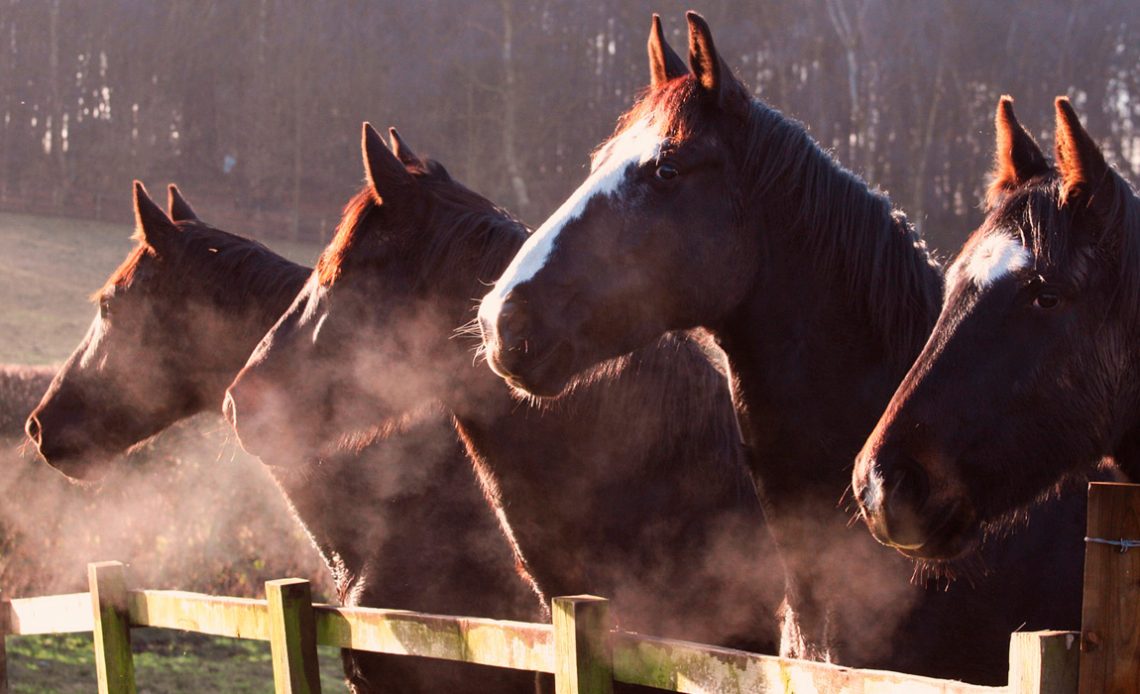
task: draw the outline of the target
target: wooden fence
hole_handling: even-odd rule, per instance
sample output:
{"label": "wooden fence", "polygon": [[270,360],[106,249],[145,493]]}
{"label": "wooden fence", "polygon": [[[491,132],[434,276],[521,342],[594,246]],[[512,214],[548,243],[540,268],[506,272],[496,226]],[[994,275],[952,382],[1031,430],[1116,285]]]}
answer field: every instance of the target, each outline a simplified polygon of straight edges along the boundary
{"label": "wooden fence", "polygon": [[[787,659],[613,630],[606,599],[586,595],[553,599],[553,624],[535,624],[384,609],[342,607],[311,603],[309,582],[292,578],[266,582],[266,600],[211,596],[186,592],[130,589],[120,562],[89,564],[90,592],[10,600],[0,610],[0,633],[10,635],[93,632],[100,693],[135,693],[130,628],[155,627],[270,642],[276,692],[320,692],[316,645],[326,645],[380,653],[428,657],[553,674],[558,694],[597,694],[610,692],[614,682],[644,685],[675,692],[794,692],[868,694],[965,694],[969,693],[1058,694],[1140,691],[1140,550],[1129,552],[1131,539],[1140,539],[1140,485],[1090,484],[1090,499],[1082,632],[1014,633],[1010,641],[1010,677],[1005,687],[987,687],[883,671],[860,670],[828,664]],[[6,662],[0,637],[0,694],[7,692]]]}

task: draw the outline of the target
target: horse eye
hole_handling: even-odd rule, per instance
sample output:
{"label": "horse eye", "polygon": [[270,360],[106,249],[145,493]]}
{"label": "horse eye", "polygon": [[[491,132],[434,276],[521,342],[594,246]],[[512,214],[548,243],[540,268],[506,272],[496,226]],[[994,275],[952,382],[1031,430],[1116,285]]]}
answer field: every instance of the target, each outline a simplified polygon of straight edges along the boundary
{"label": "horse eye", "polygon": [[655,173],[656,178],[665,181],[671,180],[679,175],[679,171],[674,165],[667,163],[663,163],[656,168]]}
{"label": "horse eye", "polygon": [[109,317],[110,313],[110,308],[109,301],[105,298],[99,301],[99,309],[101,318],[105,320]]}
{"label": "horse eye", "polygon": [[1054,290],[1045,288],[1034,298],[1034,305],[1044,310],[1052,309],[1058,306],[1060,302],[1060,295]]}

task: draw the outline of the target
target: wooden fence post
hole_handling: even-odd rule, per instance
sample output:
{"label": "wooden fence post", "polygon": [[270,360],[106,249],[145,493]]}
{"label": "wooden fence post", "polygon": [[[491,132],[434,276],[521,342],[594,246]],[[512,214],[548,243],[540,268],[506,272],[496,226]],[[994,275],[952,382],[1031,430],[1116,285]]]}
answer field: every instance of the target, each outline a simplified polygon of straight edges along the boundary
{"label": "wooden fence post", "polygon": [[6,647],[6,638],[10,630],[9,622],[10,618],[10,603],[6,600],[0,600],[0,694],[8,694],[9,689]]}
{"label": "wooden fence post", "polygon": [[1012,634],[1010,643],[1009,672],[1008,684],[1011,694],[1076,694],[1078,686],[1079,646],[1080,633],[1063,631],[1044,631],[1040,632],[1017,632]]}
{"label": "wooden fence post", "polygon": [[119,562],[88,563],[88,575],[94,618],[94,644],[98,683],[99,694],[134,694],[136,690],[130,642],[129,613],[124,565]]}
{"label": "wooden fence post", "polygon": [[611,628],[608,600],[588,595],[554,598],[552,604],[555,653],[555,678],[556,694],[611,694],[613,686],[612,647],[610,635]]}
{"label": "wooden fence post", "polygon": [[315,620],[312,605],[310,584],[307,580],[293,578],[267,581],[265,585],[268,605],[270,638],[276,694],[319,694],[321,690],[316,645]]}
{"label": "wooden fence post", "polygon": [[1093,694],[1140,691],[1140,541],[1134,547],[1129,543],[1140,540],[1140,485],[1113,483],[1091,483],[1089,487],[1088,516],[1084,578],[1080,667],[1080,693]]}

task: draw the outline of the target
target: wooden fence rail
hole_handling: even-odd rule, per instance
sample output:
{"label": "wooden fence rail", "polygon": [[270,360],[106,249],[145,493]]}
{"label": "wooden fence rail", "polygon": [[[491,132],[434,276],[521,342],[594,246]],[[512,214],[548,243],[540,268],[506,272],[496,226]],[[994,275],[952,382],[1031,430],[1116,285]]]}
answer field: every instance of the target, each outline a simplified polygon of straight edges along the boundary
{"label": "wooden fence rail", "polygon": [[[1006,686],[988,687],[884,671],[860,670],[822,663],[795,660],[613,630],[606,600],[588,595],[553,599],[553,624],[536,624],[385,609],[342,607],[311,603],[307,581],[290,579],[266,582],[266,600],[214,596],[176,591],[129,590],[122,563],[106,562],[89,565],[90,592],[9,600],[0,605],[0,635],[93,632],[100,694],[135,692],[129,629],[153,626],[271,643],[276,692],[319,693],[315,646],[324,645],[381,653],[427,657],[554,674],[558,694],[610,694],[614,682],[644,685],[672,692],[902,694],[1069,694],[1106,691],[1140,691],[1134,633],[1122,627],[1140,623],[1140,605],[1131,597],[1138,583],[1132,572],[1135,558],[1112,548],[1122,561],[1098,556],[1094,574],[1115,576],[1093,585],[1086,570],[1084,639],[1076,632],[1013,633],[1010,643],[1010,675]],[[1094,489],[1090,494],[1090,537],[1140,538],[1140,524],[1131,535],[1103,519],[1123,518],[1125,523],[1140,522],[1140,486],[1127,485],[1128,489]],[[1116,605],[1109,628],[1090,632],[1088,610],[1094,606]],[[1078,683],[1090,654],[1096,658],[1096,689]],[[0,637],[0,694],[7,693],[7,669]],[[1114,511],[1105,513],[1100,498],[1109,499]]]}

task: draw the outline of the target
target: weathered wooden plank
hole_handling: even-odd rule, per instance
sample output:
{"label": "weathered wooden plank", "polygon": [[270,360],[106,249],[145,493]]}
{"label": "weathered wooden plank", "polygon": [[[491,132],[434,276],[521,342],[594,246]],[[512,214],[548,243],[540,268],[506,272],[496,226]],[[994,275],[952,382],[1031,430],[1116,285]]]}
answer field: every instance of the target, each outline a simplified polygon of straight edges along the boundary
{"label": "weathered wooden plank", "polygon": [[1080,632],[1052,631],[1037,632],[1020,632],[1012,634],[1010,646],[1009,685],[1011,694],[1076,694],[1078,686]]}
{"label": "weathered wooden plank", "polygon": [[129,592],[128,600],[132,625],[177,629],[227,637],[269,641],[270,637],[268,608],[266,601],[242,598],[222,597],[179,591],[137,590]]}
{"label": "weathered wooden plank", "polygon": [[557,597],[552,600],[552,611],[555,646],[555,685],[557,694],[611,694],[613,687],[613,672],[609,602],[603,598],[586,595]]}
{"label": "weathered wooden plank", "polygon": [[130,640],[130,619],[124,566],[119,562],[101,562],[88,564],[88,574],[94,629],[94,645],[99,694],[135,694],[136,690]]}
{"label": "weathered wooden plank", "polygon": [[372,652],[423,656],[516,669],[554,673],[553,631],[550,625],[473,618],[453,617],[386,609],[337,607],[326,605],[315,605],[317,644],[345,647]]}
{"label": "weathered wooden plank", "polygon": [[1140,550],[1106,544],[1112,542],[1140,540],[1140,485],[1112,483],[1090,483],[1089,488],[1088,521],[1085,563],[1080,666],[1080,692],[1091,694],[1126,692],[1132,694],[1140,690]]}
{"label": "weathered wooden plank", "polygon": [[266,588],[275,689],[277,694],[320,694],[321,689],[315,637],[315,627],[310,585],[307,580],[293,578],[267,581]]}
{"label": "weathered wooden plank", "polygon": [[[611,635],[614,680],[680,692],[845,692],[853,694],[979,694],[1011,691],[1007,688],[984,687],[888,672],[854,670],[832,665],[791,660],[673,640],[616,632]],[[554,628],[549,625],[436,615],[394,610],[314,605],[316,643],[382,653],[415,655],[549,673],[555,672]],[[210,596],[182,591],[130,591],[127,599],[132,625],[182,629],[230,637],[270,640],[270,616],[266,601]],[[83,630],[65,606],[87,595],[27,599],[10,608],[13,617],[24,616],[33,633],[51,631],[52,614],[70,631]]]}
{"label": "weathered wooden plank", "polygon": [[32,635],[37,634],[91,632],[94,628],[91,593],[85,592],[41,597],[12,599],[6,603],[10,635]]}
{"label": "weathered wooden plank", "polygon": [[992,694],[1009,691],[1006,687],[989,687],[883,671],[859,670],[823,663],[794,660],[675,640],[650,637],[616,631],[613,636],[614,679],[621,682],[655,687],[669,691],[702,694],[713,692],[728,694]]}
{"label": "weathered wooden plank", "polygon": [[[474,618],[453,617],[396,610],[352,608],[315,604],[314,611],[318,644],[375,652],[427,656],[517,669],[553,672],[553,636],[549,625]],[[270,640],[269,615],[266,601],[223,597],[176,591],[136,590],[129,593],[131,624],[185,630],[229,637]]]}

